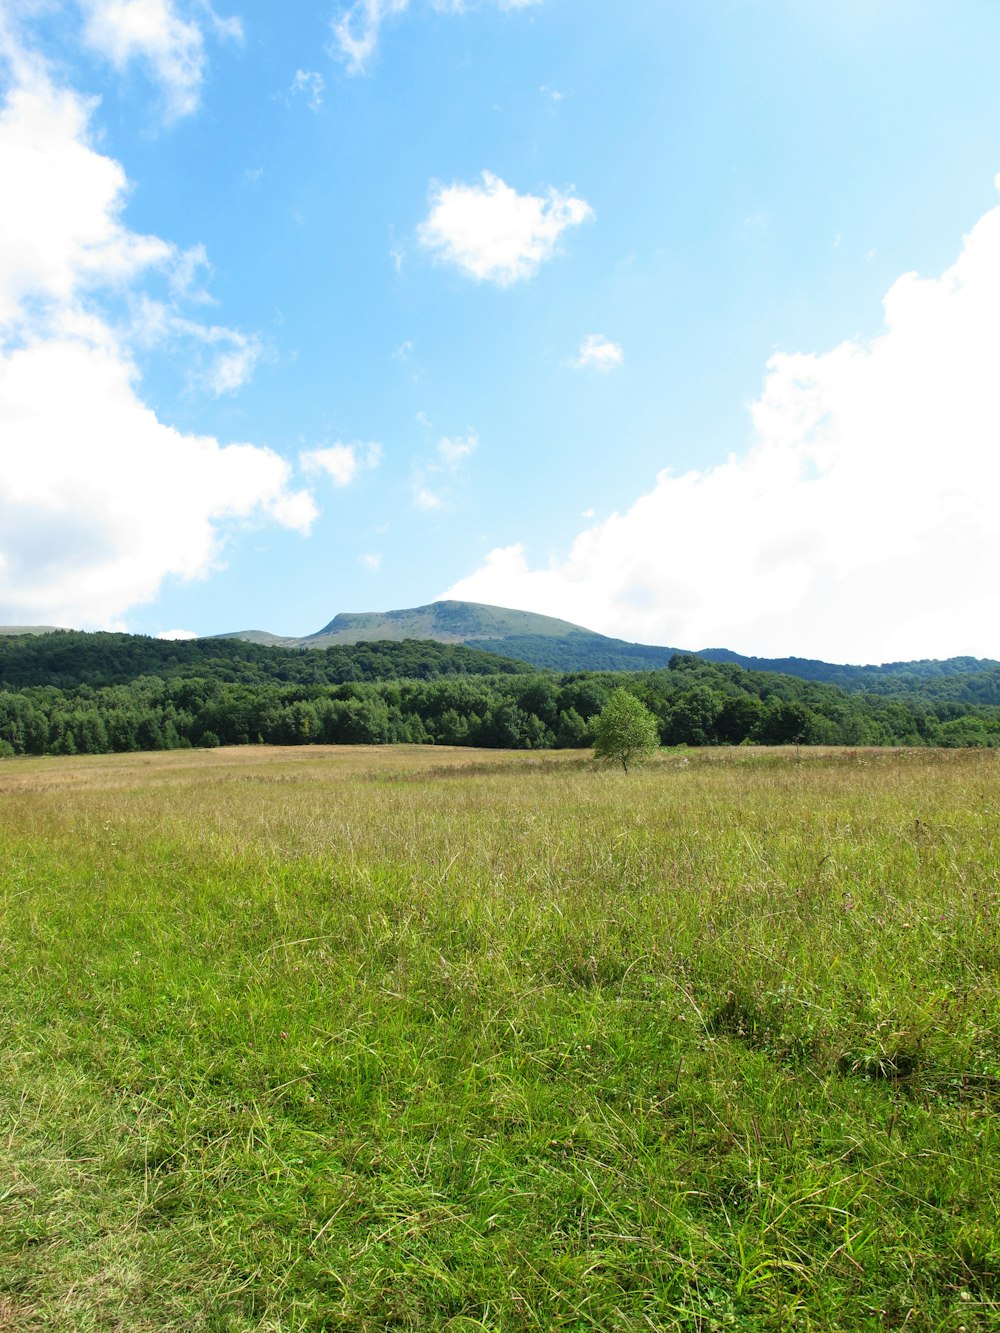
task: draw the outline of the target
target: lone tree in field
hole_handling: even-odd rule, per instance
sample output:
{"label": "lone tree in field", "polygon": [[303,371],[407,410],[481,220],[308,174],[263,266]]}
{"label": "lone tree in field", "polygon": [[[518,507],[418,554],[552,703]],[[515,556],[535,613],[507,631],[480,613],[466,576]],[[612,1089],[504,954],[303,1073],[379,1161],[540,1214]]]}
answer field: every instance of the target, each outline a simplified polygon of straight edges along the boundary
{"label": "lone tree in field", "polygon": [[612,692],[603,710],[593,723],[595,759],[615,763],[620,762],[626,774],[630,765],[642,762],[659,748],[659,737],[656,719],[642,703],[622,686]]}

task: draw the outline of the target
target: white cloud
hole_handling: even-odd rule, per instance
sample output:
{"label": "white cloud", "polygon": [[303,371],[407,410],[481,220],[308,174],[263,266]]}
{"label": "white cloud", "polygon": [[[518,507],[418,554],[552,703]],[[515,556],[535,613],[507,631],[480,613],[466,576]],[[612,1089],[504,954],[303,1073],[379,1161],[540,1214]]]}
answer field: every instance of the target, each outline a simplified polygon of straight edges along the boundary
{"label": "white cloud", "polygon": [[318,449],[302,452],[299,459],[301,468],[308,473],[323,472],[332,479],[335,485],[342,487],[349,485],[361,471],[373,469],[379,465],[383,456],[383,447],[379,442],[355,443],[348,444],[339,443]]}
{"label": "white cloud", "polygon": [[158,632],[155,637],[160,640],[169,641],[185,641],[195,639],[199,637],[197,632],[185,629],[178,628]]}
{"label": "white cloud", "polygon": [[170,280],[171,291],[175,296],[203,303],[211,303],[211,298],[208,293],[196,285],[199,274],[203,271],[208,275],[212,271],[204,245],[199,243],[176,255],[171,269]]}
{"label": "white cloud", "polygon": [[1000,484],[1000,207],[977,222],[954,265],[935,280],[906,273],[885,296],[885,332],[868,343],[853,339],[823,354],[779,354],[770,361],[761,397],[751,407],[756,441],[746,455],[676,477],[667,469],[629,509],[579,533],[566,557],[539,568],[519,543],[492,551],[481,568],[442,594],[558,614],[611,634],[682,647],[726,646],[765,655],[799,654],[854,662],[955,654],[1000,655],[1000,524],[996,519]]}
{"label": "white cloud", "polygon": [[76,334],[34,341],[0,356],[0,547],[5,562],[0,574],[0,620],[24,623],[35,618],[71,623],[111,624],[130,606],[153,598],[166,575],[190,578],[206,575],[218,562],[222,550],[220,524],[232,520],[273,521],[306,531],[316,512],[307,494],[289,492],[290,465],[273,452],[246,444],[221,445],[213,438],[185,435],[159,421],[137,396],[134,369],[113,339],[102,344]]}
{"label": "white cloud", "polygon": [[207,324],[180,316],[173,306],[142,296],[134,305],[130,334],[137,345],[148,348],[176,341],[184,342],[192,365],[187,376],[191,385],[207,389],[217,397],[236,392],[250,380],[264,350],[259,338],[224,326]]}
{"label": "white cloud", "polygon": [[419,509],[427,511],[441,508],[443,501],[442,496],[421,481],[415,479],[411,486],[411,490],[414,506]]}
{"label": "white cloud", "polygon": [[577,357],[569,362],[572,367],[579,370],[591,368],[602,372],[606,372],[621,366],[624,361],[624,352],[621,346],[598,334],[593,334],[586,337],[581,343]]}
{"label": "white cloud", "polygon": [[478,436],[475,431],[469,431],[465,436],[441,437],[431,457],[416,461],[411,480],[411,494],[415,508],[423,510],[436,510],[453,504],[458,486],[464,478],[467,462],[478,446]]}
{"label": "white cloud", "polygon": [[196,0],[198,9],[205,15],[216,36],[222,39],[239,44],[244,41],[244,31],[242,19],[237,16],[221,16],[216,13],[209,0]]}
{"label": "white cloud", "polygon": [[[331,25],[334,41],[334,51],[346,64],[350,74],[359,74],[365,71],[377,47],[382,27],[388,20],[406,13],[410,7],[410,0],[356,0],[340,10]],[[476,0],[429,0],[424,7],[441,13],[464,14],[471,8],[478,7]],[[515,11],[527,8],[543,0],[494,0],[502,11]]]}
{"label": "white cloud", "polygon": [[315,71],[309,71],[297,70],[291,86],[291,95],[301,95],[305,97],[310,110],[317,113],[322,105],[325,82],[321,74]]}
{"label": "white cloud", "polygon": [[[6,196],[0,215],[0,622],[56,621],[69,624],[114,624],[130,606],[154,598],[165,577],[202,577],[218,564],[232,525],[270,521],[305,532],[317,513],[308,492],[290,490],[290,464],[271,451],[246,443],[224,445],[211,437],[187,435],[160,421],[139,395],[139,377],[125,336],[100,309],[102,299],[156,273],[188,286],[204,258],[128,229],[121,218],[127,185],[122,166],[93,148],[88,127],[94,104],[53,85],[40,61],[17,46],[8,32],[0,34],[12,85],[0,109],[0,173]],[[192,325],[193,334],[230,356],[251,346],[232,331]],[[244,372],[219,364],[220,388]]]}
{"label": "white cloud", "polygon": [[372,573],[377,573],[381,567],[382,561],[382,555],[375,553],[368,552],[359,555],[359,561],[364,568]]}
{"label": "white cloud", "polygon": [[239,390],[251,377],[261,355],[260,345],[257,339],[228,330],[229,337],[236,341],[236,345],[216,356],[205,376],[205,383],[216,396],[233,393]]}
{"label": "white cloud", "polygon": [[117,162],[96,152],[87,141],[87,127],[93,104],[67,90],[54,89],[43,76],[36,75],[30,84],[11,88],[0,111],[0,178],[4,183],[4,202],[0,212],[0,328],[20,317],[25,301],[47,300],[68,303],[95,287],[123,284],[151,265],[167,265],[174,249],[162,240],[129,231],[120,220],[126,189],[125,173]]}
{"label": "white cloud", "polygon": [[442,437],[437,446],[437,453],[443,467],[448,471],[453,473],[462,461],[468,458],[478,448],[478,435],[474,432],[469,432],[465,437]]}
{"label": "white cloud", "polygon": [[456,266],[478,281],[492,281],[503,286],[534,276],[542,263],[552,258],[563,232],[595,217],[590,205],[570,192],[563,193],[550,188],[546,196],[520,194],[494,174],[484,170],[481,184],[437,186],[432,191],[430,214],[417,230],[420,243],[442,260]]}
{"label": "white cloud", "polygon": [[[178,118],[196,110],[207,61],[203,31],[198,22],[182,16],[173,0],[79,0],[85,19],[84,38],[87,44],[106,58],[120,71],[137,60],[162,88],[169,118]],[[208,5],[201,5],[217,34],[237,39],[243,34],[238,20],[219,19]]]}
{"label": "white cloud", "polygon": [[357,0],[334,19],[332,26],[335,45],[341,57],[345,60],[350,74],[363,73],[377,45],[382,24],[390,17],[404,13],[409,8],[409,0]]}

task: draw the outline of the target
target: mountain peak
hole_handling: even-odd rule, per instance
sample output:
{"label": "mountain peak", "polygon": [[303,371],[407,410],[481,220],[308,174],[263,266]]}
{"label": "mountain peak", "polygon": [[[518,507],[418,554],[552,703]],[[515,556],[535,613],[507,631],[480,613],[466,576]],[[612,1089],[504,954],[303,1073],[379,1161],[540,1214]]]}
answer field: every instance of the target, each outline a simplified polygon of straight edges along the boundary
{"label": "mountain peak", "polygon": [[[590,636],[593,632],[559,619],[530,612],[465,601],[441,600],[419,607],[381,612],[340,613],[319,631],[307,638],[314,647],[337,643],[351,643],[368,639],[436,639],[444,642],[491,641],[526,635],[561,638],[567,634]],[[604,637],[594,634],[596,640]]]}

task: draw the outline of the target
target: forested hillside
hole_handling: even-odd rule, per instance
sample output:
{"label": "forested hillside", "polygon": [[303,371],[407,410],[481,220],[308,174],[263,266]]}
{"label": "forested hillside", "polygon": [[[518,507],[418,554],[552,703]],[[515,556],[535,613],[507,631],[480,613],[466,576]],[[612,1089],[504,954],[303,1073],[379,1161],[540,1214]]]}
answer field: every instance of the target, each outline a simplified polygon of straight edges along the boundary
{"label": "forested hillside", "polygon": [[1000,708],[929,698],[898,698],[846,692],[831,685],[676,654],[664,670],[626,673],[557,673],[534,670],[462,647],[431,642],[366,643],[322,651],[285,650],[227,640],[170,642],[119,635],[56,634],[0,642],[0,754],[90,753],[255,743],[438,743],[507,748],[583,747],[590,743],[590,724],[615,686],[624,684],[654,712],[663,744],[1000,745]]}
{"label": "forested hillside", "polygon": [[928,697],[976,703],[1000,704],[1000,662],[964,656],[940,660],[919,660],[864,666],[830,663],[819,660],[793,657],[774,659],[743,656],[724,649],[707,649],[698,651],[697,656],[711,662],[735,664],[749,670],[794,675],[803,679],[832,684],[849,691],[901,696]]}
{"label": "forested hillside", "polygon": [[128,683],[143,675],[165,678],[192,677],[256,684],[268,682],[326,684],[406,678],[428,679],[443,675],[496,675],[529,670],[527,664],[458,645],[433,641],[365,642],[353,646],[311,650],[264,646],[235,639],[219,638],[170,641],[118,633],[61,632],[0,638],[0,688],[53,685],[67,690],[79,685],[102,686]]}
{"label": "forested hillside", "polygon": [[586,631],[575,631],[559,637],[531,634],[510,635],[500,640],[466,639],[467,646],[489,652],[506,654],[540,668],[564,671],[644,671],[664,668],[676,650],[645,645],[596,635]]}
{"label": "forested hillside", "polygon": [[[254,643],[318,649],[363,641],[420,639],[456,643],[542,668],[563,671],[643,671],[663,668],[680,649],[620,640],[550,616],[472,602],[440,601],[425,606],[385,612],[341,613],[318,632],[301,638],[284,638],[261,631],[241,631],[231,636]],[[769,658],[746,656],[725,648],[698,649],[696,655],[708,661],[738,665],[752,671],[788,674],[854,691],[941,698],[967,702],[1000,704],[1000,662],[964,657],[858,666],[798,657]]]}

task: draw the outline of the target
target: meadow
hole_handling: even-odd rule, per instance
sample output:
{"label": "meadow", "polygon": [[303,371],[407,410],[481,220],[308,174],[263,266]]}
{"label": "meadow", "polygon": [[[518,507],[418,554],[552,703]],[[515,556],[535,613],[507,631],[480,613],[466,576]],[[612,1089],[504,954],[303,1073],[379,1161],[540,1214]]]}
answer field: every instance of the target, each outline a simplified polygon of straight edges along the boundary
{"label": "meadow", "polygon": [[990,750],[665,750],[643,771],[598,770],[581,754],[320,746],[0,760],[0,1330],[504,1330],[994,1330],[1000,1328],[1000,757]]}

